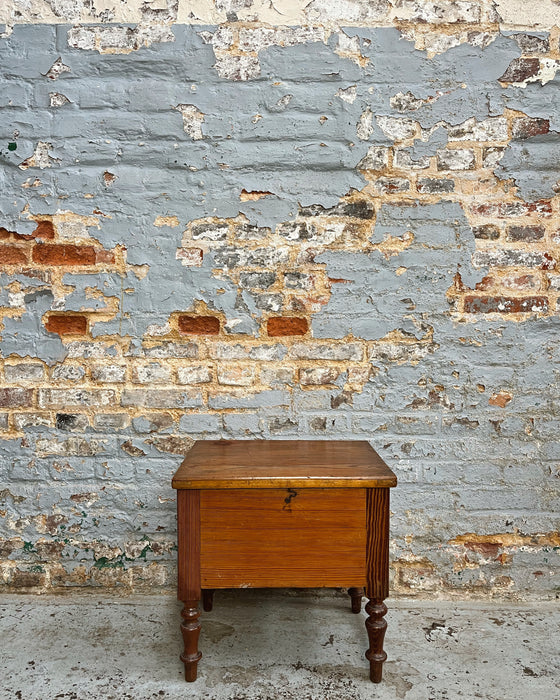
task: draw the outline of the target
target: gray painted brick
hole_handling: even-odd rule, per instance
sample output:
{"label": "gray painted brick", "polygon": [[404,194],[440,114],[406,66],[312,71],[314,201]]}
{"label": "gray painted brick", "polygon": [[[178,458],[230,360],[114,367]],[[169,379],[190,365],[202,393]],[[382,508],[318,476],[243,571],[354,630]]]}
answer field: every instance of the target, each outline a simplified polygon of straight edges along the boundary
{"label": "gray painted brick", "polygon": [[246,395],[231,393],[217,394],[209,397],[208,402],[209,407],[216,409],[230,408],[234,409],[251,408],[266,408],[286,406],[291,402],[289,391],[271,390]]}
{"label": "gray painted brick", "polygon": [[183,432],[190,434],[215,433],[222,430],[222,416],[218,414],[191,413],[181,416],[179,423],[179,429]]}

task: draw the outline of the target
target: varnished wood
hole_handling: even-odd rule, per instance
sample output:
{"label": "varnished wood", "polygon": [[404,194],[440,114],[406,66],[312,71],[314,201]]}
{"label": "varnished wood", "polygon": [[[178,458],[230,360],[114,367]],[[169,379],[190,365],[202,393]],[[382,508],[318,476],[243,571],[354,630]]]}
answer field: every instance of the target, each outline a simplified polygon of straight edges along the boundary
{"label": "varnished wood", "polygon": [[383,600],[388,596],[389,588],[389,496],[390,492],[388,488],[381,489],[367,489],[366,496],[367,562],[367,573],[366,596],[371,599]]}
{"label": "varnished wood", "polygon": [[201,579],[203,588],[260,587],[339,587],[349,583],[362,586],[366,579],[365,489],[236,489],[232,490],[201,490]]}
{"label": "varnished wood", "polygon": [[361,612],[361,604],[364,591],[363,587],[353,587],[348,590],[348,592],[351,597],[351,608],[353,613],[357,614]]}
{"label": "varnished wood", "polygon": [[213,604],[214,590],[212,589],[203,589],[202,592],[203,608],[205,612],[211,612],[213,608]]}
{"label": "varnished wood", "polygon": [[369,648],[365,655],[370,663],[370,678],[372,682],[379,683],[382,679],[382,668],[387,656],[383,649],[383,644],[387,623],[384,616],[388,610],[382,601],[388,596],[389,588],[389,488],[384,488],[367,490],[366,503],[367,538],[367,572],[366,595],[369,599],[365,609],[368,614],[366,625],[369,641]]}
{"label": "varnished wood", "polygon": [[202,655],[198,650],[198,641],[200,630],[198,603],[200,596],[200,493],[196,490],[187,490],[178,492],[177,508],[178,520],[178,598],[185,603],[181,613],[182,618],[181,629],[183,638],[184,650],[180,657],[184,664],[185,670],[185,680],[189,682],[195,681],[197,676],[197,664]]}
{"label": "varnished wood", "polygon": [[197,677],[197,665],[202,655],[198,648],[198,640],[200,633],[201,626],[199,621],[200,613],[198,607],[198,600],[184,601],[184,606],[181,613],[182,617],[181,628],[184,646],[184,650],[180,657],[185,669],[185,680],[188,682],[194,682]]}
{"label": "varnished wood", "polygon": [[375,683],[381,682],[383,664],[387,657],[387,655],[383,649],[383,644],[387,623],[384,617],[387,611],[387,606],[380,600],[369,601],[366,605],[365,609],[368,614],[366,621],[366,628],[368,633],[369,643],[369,648],[365,654],[370,663],[370,680]]}
{"label": "varnished wood", "polygon": [[184,490],[177,493],[178,534],[178,597],[180,601],[200,600],[200,492],[196,490]]}
{"label": "varnished wood", "polygon": [[240,587],[350,587],[353,612],[360,612],[363,587],[369,600],[366,606],[369,647],[366,656],[370,664],[370,679],[380,683],[385,655],[383,644],[386,627],[384,598],[388,595],[389,537],[389,488],[396,485],[396,477],[366,441],[198,441],[173,478],[173,485],[178,491],[178,596],[184,603],[181,628],[184,642],[185,679],[196,680],[198,660],[202,657],[197,647],[200,630],[198,605],[202,591],[204,610],[211,610],[213,589]]}
{"label": "varnished wood", "polygon": [[251,440],[241,441],[221,440],[217,441],[197,441],[186,457],[173,479],[172,486],[177,489],[284,488],[300,488],[341,487],[346,488],[391,487],[396,485],[396,477],[367,441]]}

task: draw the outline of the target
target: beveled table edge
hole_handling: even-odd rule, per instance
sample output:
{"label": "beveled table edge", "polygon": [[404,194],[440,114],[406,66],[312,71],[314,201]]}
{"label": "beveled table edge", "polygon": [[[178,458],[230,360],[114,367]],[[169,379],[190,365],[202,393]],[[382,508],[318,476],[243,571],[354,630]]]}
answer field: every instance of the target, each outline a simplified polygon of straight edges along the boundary
{"label": "beveled table edge", "polygon": [[[302,477],[301,475],[291,477],[286,475],[276,476],[269,474],[262,476],[236,476],[232,473],[222,478],[187,477],[183,476],[179,478],[177,474],[182,470],[189,457],[188,452],[172,479],[172,487],[177,490],[186,489],[280,488],[391,488],[397,486],[397,477],[368,442],[368,440],[337,440],[331,441],[337,443],[346,442],[365,443],[381,461],[388,474],[381,476],[351,476],[327,475]],[[223,442],[274,442],[274,440],[231,440],[227,439]],[[198,443],[211,442],[222,442],[223,440],[196,440],[194,446]],[[331,442],[327,440],[320,440],[316,442]],[[314,440],[305,440],[305,442],[315,442]],[[288,442],[284,439],[279,442]],[[298,439],[290,442],[298,442]]]}
{"label": "beveled table edge", "polygon": [[391,488],[397,486],[397,477],[391,478],[382,478],[374,480],[370,478],[354,479],[335,477],[310,477],[306,478],[298,477],[291,478],[287,477],[268,477],[254,477],[250,479],[230,478],[226,480],[180,479],[173,478],[171,486],[175,489],[213,489],[252,488],[384,488]]}

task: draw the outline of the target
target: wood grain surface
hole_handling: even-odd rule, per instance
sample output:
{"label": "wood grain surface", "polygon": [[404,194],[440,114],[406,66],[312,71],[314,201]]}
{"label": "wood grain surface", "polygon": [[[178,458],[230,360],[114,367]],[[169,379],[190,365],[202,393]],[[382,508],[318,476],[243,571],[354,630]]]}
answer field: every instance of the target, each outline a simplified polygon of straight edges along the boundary
{"label": "wood grain surface", "polygon": [[186,490],[177,492],[178,548],[178,599],[182,601],[198,601],[200,596],[200,492],[196,490]]}
{"label": "wood grain surface", "polygon": [[330,487],[356,488],[396,486],[396,477],[367,441],[253,440],[240,441],[220,440],[216,441],[197,441],[174,476],[172,484],[175,489],[281,488]]}
{"label": "wood grain surface", "polygon": [[200,497],[201,541],[201,582],[203,588],[262,587],[362,587],[366,581],[366,552],[365,489],[291,489],[266,489],[202,490]]}
{"label": "wood grain surface", "polygon": [[389,589],[389,547],[390,491],[387,487],[378,489],[367,489],[366,500],[367,542],[367,575],[366,596],[372,600],[381,601],[388,597]]}

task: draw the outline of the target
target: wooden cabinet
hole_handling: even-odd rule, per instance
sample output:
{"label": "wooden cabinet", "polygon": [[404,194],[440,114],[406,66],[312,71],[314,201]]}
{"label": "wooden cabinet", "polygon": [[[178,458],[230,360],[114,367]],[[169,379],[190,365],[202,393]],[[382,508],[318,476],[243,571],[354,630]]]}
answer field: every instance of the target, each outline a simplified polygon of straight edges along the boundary
{"label": "wooden cabinet", "polygon": [[197,441],[173,478],[173,487],[178,490],[178,598],[184,602],[182,629],[184,641],[185,680],[195,681],[199,662],[198,638],[200,630],[198,603],[202,595],[205,610],[212,610],[212,590],[227,588],[270,587],[349,587],[353,612],[359,612],[363,588],[368,599],[366,624],[370,645],[366,655],[370,662],[371,681],[380,682],[384,660],[383,641],[386,627],[384,599],[388,596],[389,490],[396,485],[396,477],[366,441],[227,441]]}

